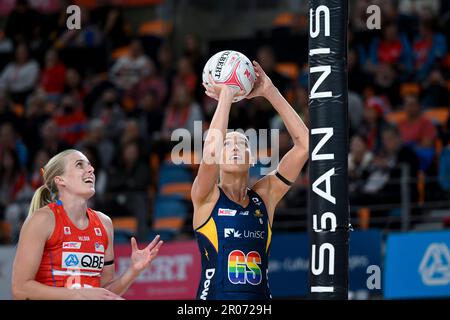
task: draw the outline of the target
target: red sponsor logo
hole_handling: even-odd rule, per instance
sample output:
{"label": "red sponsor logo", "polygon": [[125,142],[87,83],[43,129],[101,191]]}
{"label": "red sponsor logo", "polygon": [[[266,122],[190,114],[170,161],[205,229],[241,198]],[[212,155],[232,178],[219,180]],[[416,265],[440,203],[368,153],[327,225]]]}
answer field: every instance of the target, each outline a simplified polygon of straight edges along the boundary
{"label": "red sponsor logo", "polygon": [[80,249],[81,247],[81,242],[63,242],[63,249]]}
{"label": "red sponsor logo", "polygon": [[218,215],[221,216],[235,216],[235,215],[237,211],[238,210],[227,209],[219,208],[218,211]]}

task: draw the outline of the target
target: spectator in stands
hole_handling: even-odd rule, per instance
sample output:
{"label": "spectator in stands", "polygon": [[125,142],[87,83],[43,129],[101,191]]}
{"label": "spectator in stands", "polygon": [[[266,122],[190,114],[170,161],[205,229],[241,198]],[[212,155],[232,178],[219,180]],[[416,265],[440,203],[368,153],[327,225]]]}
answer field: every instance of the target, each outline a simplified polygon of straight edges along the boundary
{"label": "spectator in stands", "polygon": [[[363,175],[365,182],[360,191],[350,195],[350,202],[359,206],[367,206],[380,204],[380,199],[382,199],[382,203],[400,206],[401,200],[401,192],[400,183],[402,175],[402,171],[401,166],[404,164],[408,166],[410,175],[409,182],[410,201],[417,202],[417,177],[419,169],[419,161],[413,149],[406,145],[403,145],[401,139],[398,129],[392,126],[386,126],[382,132],[382,147],[375,155],[370,165]],[[393,208],[377,210],[370,210],[376,215],[385,213]]]}
{"label": "spectator in stands", "polygon": [[14,128],[11,123],[4,123],[0,128],[0,154],[6,150],[13,150],[17,155],[18,160],[21,167],[25,167],[27,164],[29,154],[27,146],[23,142],[21,137]]}
{"label": "spectator in stands", "polygon": [[181,83],[174,88],[174,93],[172,96],[172,100],[165,112],[165,117],[163,121],[162,133],[169,141],[171,133],[176,129],[185,128],[190,132],[192,137],[194,137],[194,121],[203,121],[203,116],[199,104],[195,101],[193,99],[192,93],[186,85]]}
{"label": "spectator in stands", "polygon": [[381,134],[383,129],[386,125],[384,114],[386,107],[386,102],[383,98],[376,96],[367,99],[364,110],[363,115],[363,120],[360,125],[356,132],[364,138],[368,149],[372,151],[378,151],[380,148],[382,143]]}
{"label": "spectator in stands", "polygon": [[33,160],[33,163],[29,177],[31,187],[34,191],[42,185],[43,185],[44,181],[40,169],[44,167],[46,163],[50,160],[50,155],[47,150],[43,149],[39,149],[36,153]]}
{"label": "spectator in stands", "polygon": [[184,36],[183,56],[190,60],[190,63],[195,71],[196,74],[201,74],[203,69],[204,64],[206,60],[202,53],[201,43],[199,39],[195,34],[190,33]]}
{"label": "spectator in stands", "polygon": [[84,137],[86,129],[87,120],[83,110],[82,106],[78,105],[76,101],[70,96],[66,95],[62,99],[59,107],[56,114],[53,118],[58,127],[59,133],[58,137],[68,145],[73,146]]}
{"label": "spectator in stands", "polygon": [[357,131],[361,124],[363,120],[364,110],[364,103],[362,99],[361,95],[356,92],[352,91],[348,91],[348,109],[349,129],[351,135]]}
{"label": "spectator in stands", "polygon": [[51,118],[52,108],[53,104],[49,104],[46,100],[46,95],[41,92],[37,92],[29,96],[26,104],[25,115],[23,121],[23,129],[19,131],[21,132],[25,143],[28,147],[30,151],[30,160],[32,160],[37,150],[39,150],[41,143],[40,139],[41,139],[40,135],[35,133],[40,131],[43,126],[48,119]]}
{"label": "spectator in stands", "polygon": [[65,95],[69,95],[75,100],[77,104],[82,105],[84,100],[85,95],[85,91],[83,87],[82,80],[80,73],[76,69],[72,68],[68,68],[66,72],[64,87],[64,93]]}
{"label": "spectator in stands", "polygon": [[197,88],[198,82],[198,76],[195,72],[190,59],[186,57],[181,57],[178,61],[177,72],[173,80],[173,84],[174,88],[171,88],[175,91],[175,87],[181,86],[185,86],[189,91],[192,96],[195,97],[195,93]]}
{"label": "spectator in stands", "polygon": [[151,72],[151,59],[145,55],[143,50],[142,43],[136,39],[130,43],[130,50],[128,54],[119,58],[112,67],[110,71],[110,77],[113,83],[120,89],[126,91],[133,87],[135,85],[146,75]]}
{"label": "spectator in stands", "polygon": [[368,84],[368,79],[367,75],[363,71],[363,66],[360,62],[363,58],[359,57],[361,50],[357,51],[356,49],[350,49],[348,52],[347,62],[348,66],[348,89],[354,91],[362,95],[364,89]]}
{"label": "spectator in stands", "polygon": [[[310,125],[309,113],[308,102],[308,93],[307,89],[299,85],[295,87],[292,106],[297,113],[308,128]],[[279,114],[276,114],[270,121],[270,128],[273,129],[284,130],[285,128],[284,124]]]}
{"label": "spectator in stands", "polygon": [[5,212],[6,208],[13,202],[15,201],[18,196],[24,189],[26,185],[26,176],[22,166],[21,165],[19,160],[18,155],[14,149],[7,148],[0,151],[0,212]]}
{"label": "spectator in stands", "polygon": [[257,54],[257,60],[265,71],[268,76],[272,81],[275,86],[279,89],[281,93],[285,93],[288,88],[290,84],[290,80],[288,78],[276,71],[276,66],[277,62],[274,51],[271,47],[267,46],[263,46],[258,49]]}
{"label": "spectator in stands", "polygon": [[450,116],[448,116],[447,119],[446,123],[442,124],[444,125],[439,125],[438,128],[439,139],[441,140],[443,146],[447,146],[450,145]]}
{"label": "spectator in stands", "polygon": [[438,182],[442,190],[446,193],[447,199],[450,199],[450,146],[446,146],[442,151],[439,160],[439,165]]}
{"label": "spectator in stands", "polygon": [[6,90],[10,94],[12,99],[15,103],[24,104],[27,97],[34,89],[39,77],[39,64],[34,60],[30,60],[27,46],[23,43],[17,46],[15,54],[15,60],[7,65],[2,72],[0,76],[0,90]]}
{"label": "spectator in stands", "polygon": [[65,66],[59,59],[57,51],[53,49],[47,51],[45,58],[45,66],[42,71],[41,76],[40,82],[40,86],[45,93],[47,93],[47,98],[54,101],[58,101],[60,96],[64,91],[64,84],[66,77],[66,70]]}
{"label": "spectator in stands", "polygon": [[9,123],[13,125],[13,127],[18,128],[20,131],[21,125],[21,120],[12,110],[12,103],[10,98],[6,91],[2,90],[0,90],[0,125],[4,124],[5,123]]}
{"label": "spectator in stands", "polygon": [[146,217],[148,205],[147,202],[147,189],[150,184],[150,180],[149,167],[147,161],[143,159],[140,149],[140,145],[136,142],[130,141],[121,146],[120,154],[118,163],[114,166],[110,168],[108,175],[107,190],[105,197],[106,205],[110,207],[108,211],[110,215],[120,216],[133,215],[137,217]]}
{"label": "spectator in stands", "polygon": [[50,118],[43,124],[40,130],[40,139],[38,149],[43,149],[48,152],[50,156],[53,156],[64,150],[68,148],[68,146],[63,140],[59,139],[59,133],[58,126],[54,119]]}
{"label": "spectator in stands", "polygon": [[348,164],[349,186],[349,193],[359,192],[361,188],[364,183],[363,177],[366,172],[371,164],[373,159],[373,155],[371,151],[367,147],[366,143],[365,138],[359,135],[353,135],[350,140],[350,151],[348,155]]}
{"label": "spectator in stands", "polygon": [[425,81],[422,82],[421,105],[427,108],[440,107],[448,105],[450,101],[448,86],[440,69],[438,68],[434,68],[427,77]]}
{"label": "spectator in stands", "polygon": [[[87,153],[93,154],[97,161],[95,168],[108,168],[112,162],[115,155],[116,150],[114,144],[110,140],[106,138],[105,126],[103,122],[99,119],[93,119],[89,121],[87,132],[85,138],[79,142],[76,146],[77,150],[89,149]],[[86,152],[82,151],[88,158],[89,160],[89,157]],[[89,150],[92,146],[97,150]]]}
{"label": "spectator in stands", "polygon": [[11,240],[14,244],[17,241],[21,226],[27,211],[32,195],[32,190],[28,184],[25,170],[20,166],[16,152],[13,150],[5,150],[0,157],[0,211],[4,212],[5,221],[11,226]]}
{"label": "spectator in stands", "polygon": [[14,47],[13,43],[5,34],[5,33],[4,29],[0,28],[0,54],[9,54],[13,52],[14,51]]}
{"label": "spectator in stands", "polygon": [[153,91],[148,91],[139,102],[138,107],[136,111],[135,118],[139,119],[141,128],[145,135],[151,138],[155,136],[160,132],[163,120],[164,115],[161,106],[158,102],[157,97],[157,93]]}
{"label": "spectator in stands", "polygon": [[92,118],[96,119],[100,119],[105,127],[106,137],[109,139],[114,140],[118,139],[126,120],[126,116],[118,100],[118,93],[113,87],[104,91],[101,98],[94,106],[92,112]]}
{"label": "spectator in stands", "polygon": [[417,81],[423,81],[427,78],[433,67],[445,57],[448,51],[446,39],[444,35],[435,31],[435,20],[426,20],[424,19],[420,21],[419,34],[414,41],[413,46],[414,67]]}
{"label": "spectator in stands", "polygon": [[5,211],[5,219],[11,226],[11,242],[16,243],[18,239],[19,233],[23,222],[27,214],[29,208],[29,204],[32,198],[34,191],[43,184],[43,181],[40,169],[46,164],[49,159],[48,153],[44,150],[39,150],[36,154],[33,160],[32,170],[27,177],[27,182],[16,197],[14,201],[11,200]]}
{"label": "spectator in stands", "polygon": [[436,129],[430,120],[427,119],[422,113],[420,104],[417,95],[409,94],[404,97],[403,107],[406,114],[406,119],[398,124],[402,139],[403,142],[414,146],[428,147],[433,148],[437,134]]}
{"label": "spectator in stands", "polygon": [[383,24],[382,35],[381,39],[376,37],[370,44],[368,70],[373,74],[380,72],[380,66],[387,65],[391,66],[395,71],[398,77],[402,80],[407,80],[410,74],[413,70],[412,59],[412,50],[409,42],[405,35],[399,33],[397,26],[394,22],[389,22]]}
{"label": "spectator in stands", "polygon": [[166,83],[162,77],[158,75],[157,71],[153,62],[151,60],[149,64],[151,66],[147,74],[143,75],[142,79],[131,88],[128,94],[135,102],[139,103],[148,92],[150,91],[154,92],[157,104],[162,105],[166,99],[168,89]]}
{"label": "spectator in stands", "polygon": [[[145,146],[148,144],[146,136],[141,128],[137,119],[130,118],[126,121],[122,132],[120,138],[120,146],[124,146],[132,142],[136,142],[141,146]],[[140,149],[141,156],[145,157],[147,156],[143,149]]]}
{"label": "spectator in stands", "polygon": [[118,7],[110,4],[110,2],[105,0],[97,0],[97,5],[91,12],[91,21],[96,24],[109,43],[111,49],[113,49],[126,45],[128,40],[128,36],[126,30],[126,22],[122,10]]}
{"label": "spectator in stands", "polygon": [[35,27],[39,25],[39,15],[37,11],[30,7],[28,0],[17,0],[14,9],[10,13],[6,22],[5,29],[6,36],[11,39],[16,43],[24,41],[29,41],[32,37],[32,33]]}
{"label": "spectator in stands", "polygon": [[81,22],[80,23],[83,27],[79,29],[61,29],[62,33],[57,40],[55,44],[56,48],[60,49],[68,47],[72,47],[91,48],[100,46],[104,40],[104,36],[99,27],[90,20],[90,13],[87,8],[83,8],[82,13],[80,18]]}
{"label": "spectator in stands", "polygon": [[169,91],[166,100],[163,104],[164,106],[168,101],[168,97],[171,96],[173,78],[175,77],[176,71],[173,63],[174,59],[174,55],[171,47],[168,43],[163,43],[159,48],[157,54],[157,67],[159,74],[164,80]]}
{"label": "spectator in stands", "polygon": [[412,146],[416,152],[420,160],[420,167],[422,171],[426,172],[433,163],[435,156],[435,144],[437,136],[437,130],[431,121],[422,114],[421,107],[417,95],[410,94],[405,96],[404,101],[404,108],[406,115],[406,119],[398,124],[403,142]]}
{"label": "spectator in stands", "polygon": [[[194,70],[195,75],[201,75],[205,64],[207,60],[204,56],[202,52],[201,42],[198,36],[189,32],[184,38],[183,52],[183,56],[189,60],[193,70]],[[197,81],[195,91],[194,97],[198,102],[204,95],[204,89],[202,85],[200,85],[200,81]]]}

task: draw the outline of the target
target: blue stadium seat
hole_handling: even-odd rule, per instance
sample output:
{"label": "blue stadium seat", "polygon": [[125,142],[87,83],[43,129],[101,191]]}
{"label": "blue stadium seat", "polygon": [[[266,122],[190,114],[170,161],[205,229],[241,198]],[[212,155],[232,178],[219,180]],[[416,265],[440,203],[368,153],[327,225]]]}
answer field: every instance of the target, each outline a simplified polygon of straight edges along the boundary
{"label": "blue stadium seat", "polygon": [[188,213],[188,208],[186,203],[182,197],[176,196],[157,196],[155,203],[153,214],[154,219],[160,218],[177,217],[186,217]]}
{"label": "blue stadium seat", "polygon": [[182,228],[189,213],[189,209],[187,203],[182,196],[162,196],[160,195],[156,197],[153,214],[153,231],[149,236],[149,240],[157,234],[160,234],[162,240],[170,240],[179,233]]}
{"label": "blue stadium seat", "polygon": [[114,232],[114,243],[117,244],[130,244],[130,238],[134,236],[133,233],[128,230],[122,229],[115,229]]}
{"label": "blue stadium seat", "polygon": [[167,163],[163,163],[159,170],[159,176],[158,189],[167,184],[172,183],[180,183],[187,182],[192,183],[193,179],[192,171],[190,167],[186,165],[178,165]]}

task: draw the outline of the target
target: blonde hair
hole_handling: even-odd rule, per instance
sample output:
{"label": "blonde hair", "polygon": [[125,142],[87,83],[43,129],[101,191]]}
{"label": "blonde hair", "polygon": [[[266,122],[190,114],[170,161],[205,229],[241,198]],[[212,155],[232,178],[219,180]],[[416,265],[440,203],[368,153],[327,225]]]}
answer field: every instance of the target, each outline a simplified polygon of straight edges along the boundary
{"label": "blonde hair", "polygon": [[41,170],[44,182],[35,192],[31,201],[28,215],[41,208],[58,199],[58,190],[56,185],[54,181],[55,177],[59,176],[64,174],[66,159],[68,155],[78,151],[74,149],[69,149],[59,153],[51,158],[47,163]]}
{"label": "blonde hair", "polygon": [[230,131],[226,133],[225,138],[225,139],[230,135],[237,135],[241,137],[247,142],[248,146],[250,146],[250,143],[248,137],[243,133],[239,131]]}

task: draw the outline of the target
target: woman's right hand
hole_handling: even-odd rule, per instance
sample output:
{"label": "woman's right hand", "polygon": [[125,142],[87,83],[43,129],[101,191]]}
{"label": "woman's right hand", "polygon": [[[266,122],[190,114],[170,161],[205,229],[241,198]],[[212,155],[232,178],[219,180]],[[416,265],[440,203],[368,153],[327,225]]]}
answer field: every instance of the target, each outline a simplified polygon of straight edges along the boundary
{"label": "woman's right hand", "polygon": [[82,288],[78,289],[71,289],[77,291],[77,300],[124,300],[123,298],[108,290],[103,288]]}
{"label": "woman's right hand", "polygon": [[212,98],[216,100],[218,100],[221,95],[225,96],[231,99],[232,100],[237,96],[242,95],[244,94],[243,90],[238,90],[232,87],[222,83],[216,83],[210,74],[209,79],[209,84],[203,83],[204,88],[206,89],[205,94]]}

